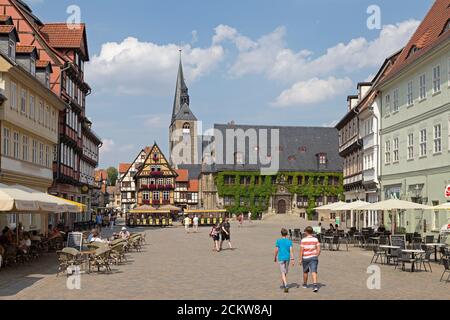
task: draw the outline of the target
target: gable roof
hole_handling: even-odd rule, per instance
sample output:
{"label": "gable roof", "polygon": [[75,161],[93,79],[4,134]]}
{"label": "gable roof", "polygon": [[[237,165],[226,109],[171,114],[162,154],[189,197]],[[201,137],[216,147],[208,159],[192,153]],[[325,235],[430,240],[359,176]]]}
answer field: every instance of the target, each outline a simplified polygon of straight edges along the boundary
{"label": "gable roof", "polygon": [[120,163],[119,166],[119,174],[123,174],[127,172],[132,165],[133,164],[125,163]]}
{"label": "gable roof", "polygon": [[[231,129],[235,130],[240,129],[246,131],[250,129],[254,129],[259,137],[262,130],[267,131],[267,142],[264,142],[260,145],[266,145],[269,150],[269,157],[276,159],[270,152],[272,140],[271,130],[278,130],[279,134],[279,148],[278,152],[279,164],[279,171],[292,172],[342,172],[343,165],[343,161],[338,152],[338,131],[336,128],[318,127],[293,127],[273,126],[229,125],[216,124],[214,128],[221,133],[224,138],[222,154],[225,156],[222,162],[226,163],[226,156],[227,144],[234,142],[226,140],[227,130]],[[259,158],[256,164],[250,164],[250,149],[254,153],[254,148],[259,146],[250,146],[248,142],[245,145],[245,155],[243,155],[244,164],[215,164],[213,171],[258,171],[267,167]],[[319,168],[318,157],[321,153],[327,154],[328,163],[326,168]],[[234,152],[238,152],[236,142],[234,144]],[[216,157],[219,157],[219,151],[216,149]],[[227,147],[231,149],[231,144]]]}
{"label": "gable roof", "polygon": [[[450,39],[450,30],[445,30],[450,18],[450,0],[436,0],[424,19],[421,23],[396,61],[390,74],[382,81],[384,82],[390,79],[407,67],[425,55],[439,45],[444,43]],[[413,53],[414,48],[419,49]]]}
{"label": "gable roof", "polygon": [[[146,155],[146,158],[143,164],[140,168],[138,168],[137,176],[139,176],[145,167],[148,160],[151,156],[154,151],[158,150],[161,157],[162,157],[167,164],[168,169],[172,172],[174,176],[178,176],[177,172],[174,170],[170,163],[167,159],[162,151],[159,147],[156,142],[154,144]],[[146,147],[146,151],[147,153],[147,149]]]}
{"label": "gable roof", "polygon": [[176,177],[176,182],[188,182],[189,180],[189,171],[186,169],[176,169],[175,171],[178,175],[177,179]]}
{"label": "gable roof", "polygon": [[95,170],[95,180],[99,182],[102,181],[108,180],[108,175],[106,170],[101,169],[99,170]]}
{"label": "gable roof", "polygon": [[60,49],[81,49],[87,60],[89,60],[89,56],[87,42],[86,28],[84,23],[79,24],[79,28],[69,28],[67,23],[48,23],[41,27],[40,31],[52,47]]}

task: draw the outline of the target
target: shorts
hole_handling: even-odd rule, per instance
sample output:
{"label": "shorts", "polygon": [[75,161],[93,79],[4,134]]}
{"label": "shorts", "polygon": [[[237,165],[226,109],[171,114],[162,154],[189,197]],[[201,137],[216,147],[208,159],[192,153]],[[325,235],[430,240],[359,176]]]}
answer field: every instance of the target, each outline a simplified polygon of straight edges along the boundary
{"label": "shorts", "polygon": [[215,241],[219,241],[220,240],[220,236],[218,235],[216,236],[212,236],[213,240]]}
{"label": "shorts", "polygon": [[279,264],[281,273],[286,274],[288,274],[289,270],[289,265],[290,261],[283,261],[279,262]]}
{"label": "shorts", "polygon": [[303,265],[303,269],[304,273],[317,273],[318,271],[318,266],[319,262],[318,257],[314,257],[307,259],[303,259],[302,263]]}
{"label": "shorts", "polygon": [[230,241],[230,235],[228,234],[229,235],[225,234],[222,234],[222,241]]}

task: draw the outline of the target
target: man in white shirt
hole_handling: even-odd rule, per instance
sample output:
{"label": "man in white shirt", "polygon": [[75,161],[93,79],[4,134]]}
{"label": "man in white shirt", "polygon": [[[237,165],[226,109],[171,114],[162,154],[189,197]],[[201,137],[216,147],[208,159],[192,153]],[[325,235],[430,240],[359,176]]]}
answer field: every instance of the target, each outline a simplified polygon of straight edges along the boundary
{"label": "man in white shirt", "polygon": [[198,231],[199,221],[199,219],[196,215],[193,219],[193,228],[195,233],[199,232]]}
{"label": "man in white shirt", "polygon": [[190,233],[190,229],[191,219],[190,220],[189,216],[186,216],[184,220],[184,224],[186,232],[189,233]]}

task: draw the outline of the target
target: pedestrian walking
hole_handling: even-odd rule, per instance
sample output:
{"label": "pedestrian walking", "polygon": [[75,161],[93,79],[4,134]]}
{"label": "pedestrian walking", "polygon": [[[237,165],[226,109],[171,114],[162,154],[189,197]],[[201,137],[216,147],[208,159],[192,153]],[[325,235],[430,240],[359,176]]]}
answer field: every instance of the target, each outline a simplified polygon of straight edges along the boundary
{"label": "pedestrian walking", "polygon": [[243,225],[243,223],[244,217],[243,219],[243,214],[240,214],[238,218],[239,226],[240,227],[244,226]]}
{"label": "pedestrian walking", "polygon": [[303,267],[303,288],[308,289],[308,278],[310,272],[313,280],[313,292],[319,292],[318,281],[318,270],[319,258],[321,251],[320,244],[317,238],[313,236],[313,228],[308,226],[305,230],[306,236],[301,242],[300,249],[300,255],[299,260]]}
{"label": "pedestrian walking", "polygon": [[188,233],[190,233],[191,218],[190,220],[189,216],[186,216],[184,220],[185,231]]}
{"label": "pedestrian walking", "polygon": [[252,223],[252,213],[250,212],[248,212],[248,219],[249,223]]}
{"label": "pedestrian walking", "polygon": [[289,293],[289,288],[287,282],[287,277],[289,270],[289,264],[292,263],[292,266],[295,266],[292,241],[288,237],[288,232],[284,227],[281,231],[281,238],[276,241],[275,256],[274,261],[279,264],[281,275],[282,283],[282,287],[285,293]]}
{"label": "pedestrian walking", "polygon": [[111,230],[115,229],[114,228],[114,216],[112,212],[110,212],[109,215],[109,225]]}
{"label": "pedestrian walking", "polygon": [[233,250],[233,248],[231,242],[231,236],[230,232],[231,230],[231,226],[229,222],[229,218],[226,218],[224,222],[221,226],[221,237],[220,250],[222,250],[223,244],[226,241],[228,241],[229,249],[232,250]]}
{"label": "pedestrian walking", "polygon": [[219,244],[220,236],[220,225],[218,222],[217,224],[213,226],[210,232],[210,235],[209,235],[213,240],[214,245],[213,250],[214,251],[220,252]]}
{"label": "pedestrian walking", "polygon": [[198,233],[199,219],[197,215],[195,215],[193,219],[193,225],[194,233]]}
{"label": "pedestrian walking", "polygon": [[103,223],[103,217],[101,213],[98,213],[96,216],[96,228],[101,234]]}

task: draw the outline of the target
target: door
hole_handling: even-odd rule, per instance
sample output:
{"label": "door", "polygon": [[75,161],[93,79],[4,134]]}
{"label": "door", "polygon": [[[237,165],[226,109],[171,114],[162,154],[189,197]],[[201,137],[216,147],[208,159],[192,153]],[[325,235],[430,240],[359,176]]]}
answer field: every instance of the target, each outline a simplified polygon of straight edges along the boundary
{"label": "door", "polygon": [[286,201],[284,200],[279,200],[278,203],[278,211],[277,209],[278,214],[286,214]]}

